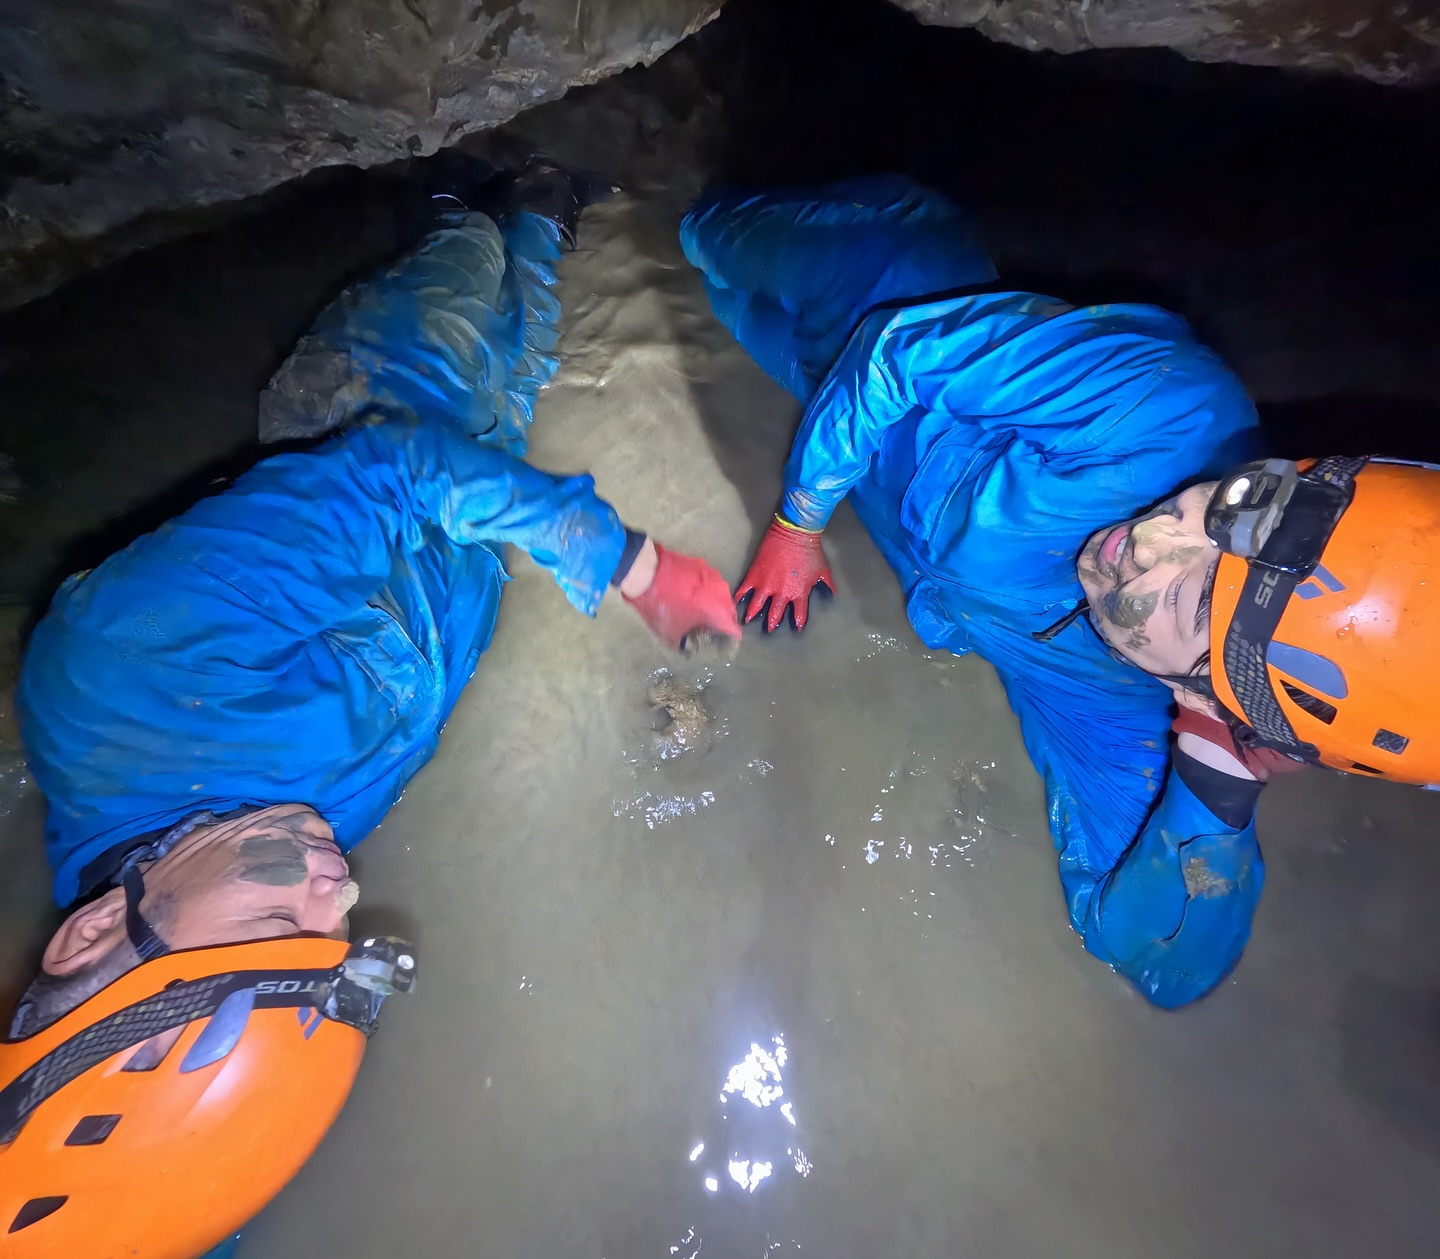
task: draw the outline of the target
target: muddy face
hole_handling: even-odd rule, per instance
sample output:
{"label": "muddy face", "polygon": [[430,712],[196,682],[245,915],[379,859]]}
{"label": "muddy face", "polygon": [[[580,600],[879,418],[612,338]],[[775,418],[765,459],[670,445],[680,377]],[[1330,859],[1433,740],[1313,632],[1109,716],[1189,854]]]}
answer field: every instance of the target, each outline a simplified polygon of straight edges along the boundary
{"label": "muddy face", "polygon": [[246,881],[280,887],[296,886],[307,877],[306,846],[291,836],[257,836],[243,839],[237,849],[238,862],[235,877]]}
{"label": "muddy face", "polygon": [[1219,553],[1204,531],[1204,515],[1215,483],[1205,483],[1172,497],[1139,518],[1098,531],[1089,539],[1077,562],[1077,574],[1089,603],[1092,621],[1108,644],[1120,654],[1149,673],[1183,676],[1203,666],[1209,640],[1209,593]]}

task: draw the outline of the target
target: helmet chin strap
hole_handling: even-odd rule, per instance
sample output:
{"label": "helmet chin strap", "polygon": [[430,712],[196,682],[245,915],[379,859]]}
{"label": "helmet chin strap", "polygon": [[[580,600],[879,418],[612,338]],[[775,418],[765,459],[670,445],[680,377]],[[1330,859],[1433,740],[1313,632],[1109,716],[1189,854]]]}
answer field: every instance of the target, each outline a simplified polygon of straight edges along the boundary
{"label": "helmet chin strap", "polygon": [[[1177,688],[1199,694],[1218,704],[1209,673],[1174,674],[1152,674],[1150,676]],[[1071,625],[1090,612],[1088,600],[1082,598],[1077,606],[1053,624],[1039,631],[1032,632],[1031,637],[1038,642],[1050,642]],[[1116,659],[1136,669],[1140,667],[1107,644],[1092,620],[1090,624],[1096,635]]]}
{"label": "helmet chin strap", "polygon": [[1050,642],[1078,619],[1088,614],[1089,610],[1088,598],[1082,598],[1074,608],[1053,624],[1039,631],[1032,632],[1031,637],[1038,642]]}
{"label": "helmet chin strap", "polygon": [[143,877],[137,865],[131,865],[125,870],[122,880],[126,898],[126,928],[129,941],[143,962],[169,954],[173,950],[159,936],[152,925],[142,915],[140,907],[145,891]]}
{"label": "helmet chin strap", "polygon": [[1150,674],[1154,677],[1174,687],[1201,695],[1213,702],[1218,703],[1212,681],[1208,672],[1199,674]]}

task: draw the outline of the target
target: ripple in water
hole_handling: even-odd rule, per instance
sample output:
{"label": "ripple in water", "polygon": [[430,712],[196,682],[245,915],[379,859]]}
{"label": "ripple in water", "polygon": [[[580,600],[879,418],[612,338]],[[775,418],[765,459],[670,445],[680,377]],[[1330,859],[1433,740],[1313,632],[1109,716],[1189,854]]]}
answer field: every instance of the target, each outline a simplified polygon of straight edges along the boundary
{"label": "ripple in water", "polygon": [[613,817],[627,819],[642,819],[649,830],[686,817],[691,817],[716,803],[713,791],[703,790],[693,795],[673,794],[660,795],[647,791],[630,800],[616,802],[613,808]]}

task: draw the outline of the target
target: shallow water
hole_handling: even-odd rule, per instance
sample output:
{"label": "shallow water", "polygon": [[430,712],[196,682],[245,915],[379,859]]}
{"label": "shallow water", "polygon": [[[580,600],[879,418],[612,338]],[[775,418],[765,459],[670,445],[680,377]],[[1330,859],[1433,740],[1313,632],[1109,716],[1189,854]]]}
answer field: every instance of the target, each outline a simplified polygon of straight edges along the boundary
{"label": "shallow water", "polygon": [[[805,635],[751,633],[733,663],[687,664],[657,648],[623,604],[587,623],[528,560],[517,561],[493,646],[451,720],[437,758],[357,856],[361,926],[406,931],[420,944],[422,991],[388,1009],[352,1101],[318,1155],[250,1231],[244,1254],[383,1256],[984,1256],[988,1258],[1429,1255],[1440,1225],[1440,1092],[1436,1086],[1439,937],[1427,890],[1440,872],[1434,796],[1322,776],[1273,786],[1262,809],[1271,876],[1250,956],[1216,997],[1179,1016],[1155,1013],[1084,952],[1066,924],[1038,785],[995,676],[983,662],[929,654],[907,628],[893,580],[847,510],[826,535],[841,595],[817,606]],[[662,202],[622,198],[587,213],[579,251],[563,264],[564,370],[539,407],[531,459],[547,469],[590,470],[625,519],[680,548],[705,552],[736,579],[775,499],[796,408],[715,325],[675,242],[675,213]],[[701,690],[711,745],[661,756],[649,694],[655,669]]]}

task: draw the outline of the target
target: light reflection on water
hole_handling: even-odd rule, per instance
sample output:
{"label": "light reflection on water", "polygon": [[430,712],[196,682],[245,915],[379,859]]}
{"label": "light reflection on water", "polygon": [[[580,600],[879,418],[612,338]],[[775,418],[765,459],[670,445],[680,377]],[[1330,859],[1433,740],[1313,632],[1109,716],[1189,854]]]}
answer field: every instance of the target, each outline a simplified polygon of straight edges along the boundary
{"label": "light reflection on water", "polygon": [[[932,870],[948,870],[961,863],[973,869],[993,833],[1011,834],[988,819],[988,780],[994,777],[997,766],[995,760],[951,761],[942,753],[928,753],[912,746],[903,764],[884,771],[876,798],[847,824],[842,817],[837,828],[822,835],[826,845],[848,855],[839,868],[861,872],[879,867],[883,856],[908,863],[917,857]],[[888,882],[913,919],[934,920],[938,887],[944,887],[943,879],[931,887],[895,887],[893,877]]]}
{"label": "light reflection on water", "polygon": [[702,1248],[702,1243],[698,1236],[694,1226],[690,1226],[677,1244],[672,1244],[669,1248],[670,1255],[675,1256],[684,1253],[686,1259],[696,1259]]}
{"label": "light reflection on water", "polygon": [[895,636],[872,633],[866,634],[865,639],[867,645],[855,659],[858,664],[886,653],[898,653],[907,651],[907,645]]}
{"label": "light reflection on water", "polygon": [[[801,1131],[787,1077],[792,1053],[781,1031],[762,1040],[752,1041],[747,1052],[726,1069],[717,1096],[719,1115],[710,1132],[720,1139],[696,1139],[684,1157],[700,1172],[700,1184],[708,1201],[728,1195],[748,1196],[795,1176],[804,1180],[814,1169],[814,1164],[800,1143]],[[688,1224],[677,1241],[669,1246],[669,1255],[696,1259],[704,1242],[697,1226]],[[762,1254],[769,1255],[780,1249],[799,1251],[802,1244],[793,1240],[778,1242],[765,1237]]]}
{"label": "light reflection on water", "polygon": [[784,1095],[781,1070],[789,1057],[781,1034],[772,1039],[777,1049],[774,1055],[753,1042],[744,1060],[730,1069],[720,1097],[722,1104],[738,1091],[745,1100],[758,1107],[766,1107]]}
{"label": "light reflection on water", "polygon": [[715,792],[703,790],[691,795],[678,793],[661,795],[647,790],[632,799],[615,801],[612,810],[615,818],[643,820],[648,830],[691,816],[715,804]]}
{"label": "light reflection on water", "polygon": [[[744,1128],[744,1149],[733,1143],[723,1157],[725,1178],[721,1178],[719,1166],[706,1165],[702,1182],[707,1192],[717,1193],[725,1180],[750,1194],[776,1174],[776,1166],[791,1166],[800,1177],[808,1177],[814,1165],[797,1140],[799,1126],[792,1101],[786,1094],[785,1073],[790,1054],[782,1032],[770,1037],[767,1044],[752,1042],[748,1052],[728,1069],[718,1097],[729,1132]],[[757,1126],[753,1124],[727,1125],[732,1116],[739,1120],[749,1113],[735,1114],[731,1102],[744,1102],[759,1112],[773,1111],[781,1122]],[[706,1142],[698,1142],[687,1157],[693,1164],[706,1149]]]}
{"label": "light reflection on water", "polygon": [[18,755],[12,757],[4,751],[0,749],[0,817],[7,816],[15,806],[31,790],[32,785],[26,764]]}

